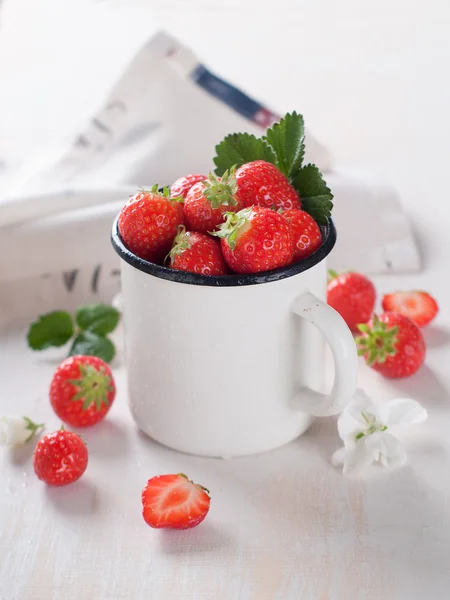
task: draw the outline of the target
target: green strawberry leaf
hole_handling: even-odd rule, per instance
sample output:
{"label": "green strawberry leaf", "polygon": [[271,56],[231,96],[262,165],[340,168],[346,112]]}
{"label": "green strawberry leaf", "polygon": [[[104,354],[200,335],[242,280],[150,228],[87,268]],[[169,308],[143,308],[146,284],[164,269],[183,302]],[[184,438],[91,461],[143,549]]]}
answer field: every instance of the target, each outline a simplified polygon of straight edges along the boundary
{"label": "green strawberry leaf", "polygon": [[87,330],[81,332],[76,336],[70,349],[69,356],[82,355],[96,356],[107,362],[111,362],[115,355],[115,348],[113,343],[107,338]]}
{"label": "green strawberry leaf", "polygon": [[28,346],[34,350],[42,350],[51,347],[58,347],[62,346],[68,342],[74,333],[74,327],[71,315],[65,311],[55,311],[40,316],[38,320],[32,323],[29,328],[27,335]]}
{"label": "green strawberry leaf", "polygon": [[100,304],[89,304],[79,308],[75,314],[76,321],[80,329],[92,332],[103,336],[113,331],[116,327],[120,318],[120,313],[114,307],[99,303]]}
{"label": "green strawberry leaf", "polygon": [[215,172],[218,176],[222,176],[225,171],[231,169],[234,165],[237,169],[244,164],[256,160],[263,160],[276,165],[276,156],[272,148],[268,145],[266,141],[251,134],[245,133],[235,133],[227,136],[216,147],[217,156],[213,159],[216,166]]}
{"label": "green strawberry leaf", "polygon": [[300,168],[303,161],[305,150],[304,137],[305,137],[303,116],[295,112],[286,114],[284,118],[267,130],[265,139],[275,152],[277,160],[277,166],[281,172],[289,178],[295,177]]}
{"label": "green strawberry leaf", "polygon": [[302,202],[302,209],[309,213],[316,221],[319,225],[326,225],[330,216],[333,205],[333,195],[327,186],[319,169],[314,164],[308,164],[300,169],[292,180],[292,184],[299,194]]}

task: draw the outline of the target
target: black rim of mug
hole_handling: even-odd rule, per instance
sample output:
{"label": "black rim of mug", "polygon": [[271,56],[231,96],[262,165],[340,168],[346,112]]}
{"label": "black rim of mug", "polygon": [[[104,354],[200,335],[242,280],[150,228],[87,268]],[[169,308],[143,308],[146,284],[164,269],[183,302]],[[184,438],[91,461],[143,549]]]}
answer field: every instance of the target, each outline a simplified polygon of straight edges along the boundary
{"label": "black rim of mug", "polygon": [[184,284],[214,287],[246,286],[273,282],[297,275],[315,266],[328,256],[336,242],[336,231],[333,221],[330,219],[327,225],[321,227],[323,242],[319,249],[308,257],[296,263],[270,271],[252,274],[236,274],[220,276],[209,276],[176,270],[150,262],[137,256],[126,247],[121,238],[118,229],[118,215],[112,227],[111,241],[114,248],[120,258],[138,270],[158,278]]}

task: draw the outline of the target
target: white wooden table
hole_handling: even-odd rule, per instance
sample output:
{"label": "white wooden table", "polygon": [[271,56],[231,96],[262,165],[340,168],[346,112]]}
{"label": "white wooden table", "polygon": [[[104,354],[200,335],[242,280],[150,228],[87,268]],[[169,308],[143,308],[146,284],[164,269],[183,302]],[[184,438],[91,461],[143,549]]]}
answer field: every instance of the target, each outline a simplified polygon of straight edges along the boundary
{"label": "white wooden table", "polygon": [[[450,430],[449,369],[450,327],[444,279],[425,275],[412,281],[380,281],[380,289],[413,285],[432,289],[444,304],[438,321],[425,332],[429,346],[427,364],[419,374],[407,380],[391,383],[362,365],[360,385],[380,400],[404,394],[419,399],[429,409],[429,420],[407,433],[408,466],[394,473],[375,467],[360,479],[347,479],[330,465],[330,455],[339,445],[334,418],[318,420],[304,436],[288,446],[260,456],[225,461],[186,456],[160,446],[138,432],[127,408],[125,373],[119,357],[114,370],[119,392],[109,417],[97,427],[82,432],[90,451],[89,469],[80,481],[65,488],[49,488],[35,478],[32,466],[32,446],[0,454],[0,599],[5,600],[146,600],[150,598],[169,600],[398,600],[447,599],[450,582]],[[60,425],[48,402],[48,385],[57,361],[37,356],[25,348],[24,329],[5,330],[0,339],[1,413],[25,414],[46,422],[49,432]],[[211,489],[212,505],[208,519],[196,529],[182,533],[150,530],[142,520],[140,493],[147,479],[157,473],[182,471]]]}
{"label": "white wooden table", "polygon": [[[0,454],[0,600],[447,600],[450,593],[450,315],[448,300],[448,258],[450,254],[448,203],[448,82],[441,74],[449,71],[448,2],[401,4],[383,0],[364,11],[359,1],[300,3],[282,0],[272,12],[253,0],[244,10],[238,2],[154,2],[158,22],[192,45],[219,72],[280,109],[301,105],[314,132],[331,147],[339,163],[347,162],[386,175],[400,190],[413,220],[426,261],[426,271],[419,277],[377,278],[380,293],[397,288],[430,289],[442,304],[439,319],[427,331],[428,353],[426,367],[409,381],[388,382],[362,365],[360,384],[380,401],[404,394],[420,400],[429,410],[429,420],[412,430],[407,439],[409,465],[394,474],[375,467],[362,479],[346,479],[328,463],[339,443],[333,418],[317,421],[301,439],[270,454],[230,461],[210,460],[182,455],[159,446],[137,432],[127,408],[123,364],[114,366],[119,392],[107,421],[83,434],[91,450],[88,470],[80,481],[63,489],[50,489],[33,477],[31,447]],[[120,42],[125,52],[134,34],[143,41],[148,32],[141,5],[132,19],[118,1],[113,4],[114,19],[107,21],[108,3],[99,3],[81,28],[76,26],[77,7],[86,8],[88,0],[73,4],[51,0],[41,3],[19,0],[14,16],[16,34],[8,30],[10,54],[2,62],[1,76],[10,78],[2,89],[0,126],[3,141],[17,158],[25,146],[35,148],[46,137],[51,142],[58,132],[71,130],[66,124],[68,105],[74,120],[83,119],[104,95],[96,80],[114,80],[116,71],[107,58]],[[24,347],[24,326],[0,333],[0,413],[18,413],[45,420],[49,431],[60,426],[48,404],[47,389],[56,362],[36,356]],[[158,473],[183,471],[212,490],[212,509],[206,521],[195,530],[179,533],[150,530],[141,517],[140,491],[148,478]],[[54,19],[63,24],[53,36],[42,34],[42,27]],[[259,56],[265,70],[240,58],[250,49]],[[270,31],[286,28],[273,51]],[[90,63],[96,82],[82,71]],[[72,83],[75,72],[80,79],[74,96]],[[201,25],[194,8],[202,9]],[[7,0],[9,15],[14,11],[11,0]]]}

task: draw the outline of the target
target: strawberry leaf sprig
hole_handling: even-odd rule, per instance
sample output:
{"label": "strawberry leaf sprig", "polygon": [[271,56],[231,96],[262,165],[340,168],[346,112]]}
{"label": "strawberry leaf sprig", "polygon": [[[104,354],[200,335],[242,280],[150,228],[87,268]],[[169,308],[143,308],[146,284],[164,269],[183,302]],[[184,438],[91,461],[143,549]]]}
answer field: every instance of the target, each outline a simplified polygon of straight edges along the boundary
{"label": "strawberry leaf sprig", "polygon": [[227,136],[216,147],[216,156],[214,160],[216,167],[215,172],[219,176],[234,166],[238,168],[244,164],[256,160],[262,160],[274,164],[289,180],[300,196],[303,210],[307,212],[321,225],[327,224],[333,205],[333,196],[317,166],[312,164],[303,165],[305,150],[305,133],[303,116],[295,112],[284,115],[286,116],[267,130],[265,136],[258,138],[252,134],[244,133],[234,133]]}
{"label": "strawberry leaf sprig", "polygon": [[39,351],[52,347],[61,347],[73,339],[69,352],[69,356],[78,355],[87,355],[96,356],[107,362],[111,362],[116,352],[113,342],[106,336],[116,328],[120,318],[120,314],[118,310],[111,306],[99,303],[85,305],[76,310],[74,317],[67,311],[54,311],[40,316],[38,320],[30,325],[27,335],[28,344],[31,349]]}

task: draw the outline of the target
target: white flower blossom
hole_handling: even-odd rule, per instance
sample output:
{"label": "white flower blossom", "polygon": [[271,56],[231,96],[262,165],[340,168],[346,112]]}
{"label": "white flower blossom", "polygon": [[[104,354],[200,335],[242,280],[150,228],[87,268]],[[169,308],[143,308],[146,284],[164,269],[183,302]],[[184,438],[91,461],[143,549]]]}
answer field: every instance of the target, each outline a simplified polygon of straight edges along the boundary
{"label": "white flower blossom", "polygon": [[388,468],[395,468],[405,465],[407,458],[404,447],[392,432],[397,426],[422,422],[427,418],[427,411],[415,400],[404,398],[398,398],[382,404],[375,404],[362,390],[358,388],[353,399],[340,415],[337,422],[339,434],[345,445],[334,453],[332,461],[335,466],[343,466],[343,474],[356,474],[366,467],[377,461]]}
{"label": "white flower blossom", "polygon": [[24,444],[30,440],[36,433],[40,429],[45,425],[41,424],[36,424],[27,417],[15,416],[0,417],[0,446],[16,446]]}

